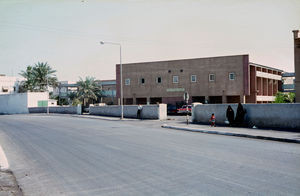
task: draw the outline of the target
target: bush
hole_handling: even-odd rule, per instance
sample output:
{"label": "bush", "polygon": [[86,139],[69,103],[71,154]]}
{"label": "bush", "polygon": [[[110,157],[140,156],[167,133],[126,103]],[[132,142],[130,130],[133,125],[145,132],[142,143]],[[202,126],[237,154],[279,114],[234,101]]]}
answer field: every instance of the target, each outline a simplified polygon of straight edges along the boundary
{"label": "bush", "polygon": [[290,92],[288,93],[278,92],[276,95],[274,104],[275,103],[294,103],[295,101],[295,93]]}

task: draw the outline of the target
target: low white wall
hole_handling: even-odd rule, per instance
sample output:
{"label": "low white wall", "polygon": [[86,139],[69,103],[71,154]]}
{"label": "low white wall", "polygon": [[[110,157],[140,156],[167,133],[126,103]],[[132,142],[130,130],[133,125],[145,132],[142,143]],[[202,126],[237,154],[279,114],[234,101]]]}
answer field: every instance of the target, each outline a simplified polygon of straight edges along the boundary
{"label": "low white wall", "polygon": [[0,95],[0,114],[15,114],[28,113],[27,102],[27,93],[18,93],[14,94],[4,94]]}
{"label": "low white wall", "polygon": [[[49,107],[49,113],[53,113],[68,114],[78,114],[78,110],[82,111],[76,106],[52,106],[54,107]],[[31,108],[27,108],[29,109],[29,113],[47,113],[47,107],[29,107]]]}
{"label": "low white wall", "polygon": [[[248,126],[255,126],[259,128],[276,128],[285,129],[283,128],[292,129],[300,129],[300,104],[243,104],[244,109],[246,109],[245,122]],[[199,104],[192,108],[192,119],[194,123],[203,123],[208,124],[211,114],[214,113],[216,118],[216,124],[225,125],[226,116],[226,112],[228,105],[232,106],[236,116],[237,104]]]}
{"label": "low white wall", "polygon": [[[158,119],[162,120],[167,119],[167,108],[166,104],[161,104],[157,105],[143,105],[143,107],[141,115],[143,119]],[[92,115],[112,116],[119,117],[121,116],[121,106],[91,106],[90,109],[89,113]],[[124,117],[127,118],[137,118],[137,114],[138,106],[136,105],[124,105],[123,112]]]}
{"label": "low white wall", "polygon": [[28,107],[38,107],[38,101],[47,101],[49,99],[49,95],[48,92],[29,92],[27,93],[28,99]]}

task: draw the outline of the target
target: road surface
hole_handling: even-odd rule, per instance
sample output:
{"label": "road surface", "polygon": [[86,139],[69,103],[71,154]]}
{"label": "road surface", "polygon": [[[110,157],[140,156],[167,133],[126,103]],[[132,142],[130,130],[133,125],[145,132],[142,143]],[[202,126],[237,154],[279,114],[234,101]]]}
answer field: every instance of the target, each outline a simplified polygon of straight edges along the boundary
{"label": "road surface", "polygon": [[159,128],[159,121],[113,121],[77,118],[66,115],[9,115],[0,117],[0,143],[6,154],[11,169],[14,173],[25,195],[132,195],[291,195],[300,195],[300,145],[287,143],[187,132]]}

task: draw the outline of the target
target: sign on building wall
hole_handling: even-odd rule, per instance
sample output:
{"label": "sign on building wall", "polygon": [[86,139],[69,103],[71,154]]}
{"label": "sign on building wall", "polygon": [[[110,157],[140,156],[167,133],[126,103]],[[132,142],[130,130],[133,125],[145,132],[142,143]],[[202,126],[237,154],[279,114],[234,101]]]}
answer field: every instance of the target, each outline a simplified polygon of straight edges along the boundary
{"label": "sign on building wall", "polygon": [[170,92],[184,92],[185,90],[185,88],[169,88],[165,91]]}

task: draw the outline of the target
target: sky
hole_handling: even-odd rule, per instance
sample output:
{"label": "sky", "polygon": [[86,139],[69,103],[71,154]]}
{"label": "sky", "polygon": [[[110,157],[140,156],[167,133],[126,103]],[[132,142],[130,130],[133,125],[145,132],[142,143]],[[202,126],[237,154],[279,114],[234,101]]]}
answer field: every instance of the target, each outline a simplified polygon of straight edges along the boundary
{"label": "sky", "polygon": [[16,76],[29,65],[33,65],[38,62],[46,62],[57,71],[56,75],[60,81],[78,81],[80,77],[91,76],[101,80],[110,79],[115,79],[115,65],[120,62],[119,46],[106,44],[101,45],[99,41],[107,41],[121,43],[122,47],[122,63],[129,63],[168,60],[246,54],[249,54],[250,61],[290,72],[294,71],[293,37],[292,30],[300,29],[300,0],[150,0],[20,0],[0,0],[0,74]]}

